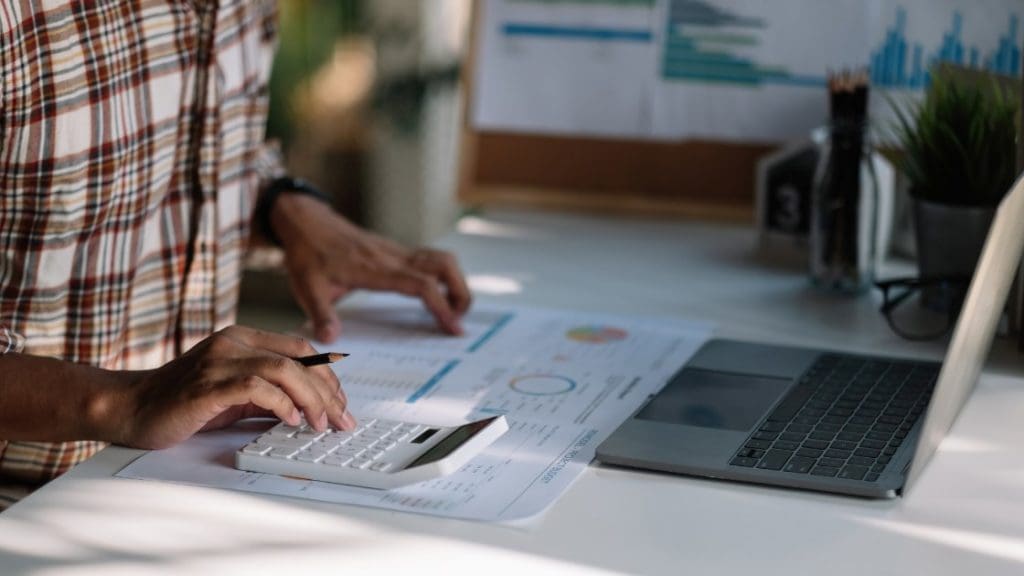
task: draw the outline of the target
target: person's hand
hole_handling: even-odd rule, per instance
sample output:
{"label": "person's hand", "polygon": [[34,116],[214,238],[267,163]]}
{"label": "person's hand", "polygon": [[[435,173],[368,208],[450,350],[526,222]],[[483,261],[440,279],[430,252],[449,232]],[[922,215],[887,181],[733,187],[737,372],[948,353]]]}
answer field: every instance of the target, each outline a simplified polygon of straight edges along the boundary
{"label": "person's hand", "polygon": [[165,448],[181,442],[197,432],[224,427],[240,419],[274,415],[292,426],[300,423],[300,413],[318,432],[330,427],[347,430],[355,428],[356,422],[346,408],[347,400],[337,378],[328,366],[304,367],[291,358],[315,354],[316,350],[301,338],[265,332],[237,326],[220,331],[197,345],[184,355],[158,369],[136,373],[135,381],[125,388],[121,400],[123,419],[115,441],[128,446],[151,449]]}
{"label": "person's hand", "polygon": [[471,293],[454,257],[446,252],[428,249],[409,250],[395,243],[360,229],[314,198],[296,194],[285,194],[278,197],[271,218],[271,225],[286,251],[286,264],[293,293],[313,325],[316,338],[324,342],[332,341],[340,335],[341,325],[334,303],[354,289],[389,291],[419,298],[445,332],[457,335],[462,333],[460,318],[471,306]]}

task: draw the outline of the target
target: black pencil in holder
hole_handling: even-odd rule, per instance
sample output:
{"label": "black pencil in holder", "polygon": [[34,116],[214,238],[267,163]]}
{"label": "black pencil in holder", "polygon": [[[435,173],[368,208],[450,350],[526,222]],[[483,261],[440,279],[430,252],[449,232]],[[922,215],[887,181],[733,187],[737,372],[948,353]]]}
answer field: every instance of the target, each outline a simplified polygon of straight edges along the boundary
{"label": "black pencil in holder", "polygon": [[863,122],[834,121],[830,127],[829,136],[824,146],[816,174],[812,205],[811,240],[811,275],[815,284],[824,288],[846,293],[862,293],[870,287],[875,278],[878,196],[878,182],[872,159],[872,146]]}
{"label": "black pencil in holder", "polygon": [[830,74],[828,85],[830,101],[830,121],[828,137],[821,153],[812,196],[811,245],[811,275],[816,285],[845,293],[863,293],[873,284],[875,272],[879,191],[878,181],[873,162],[873,152],[867,129],[869,88],[867,70]]}

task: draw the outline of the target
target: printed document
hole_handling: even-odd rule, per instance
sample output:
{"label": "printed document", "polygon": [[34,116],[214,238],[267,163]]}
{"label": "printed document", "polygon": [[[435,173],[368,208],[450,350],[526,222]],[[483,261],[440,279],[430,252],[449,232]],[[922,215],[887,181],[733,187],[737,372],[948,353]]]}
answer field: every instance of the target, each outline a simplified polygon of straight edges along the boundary
{"label": "printed document", "polygon": [[711,331],[708,325],[513,307],[476,307],[464,320],[465,335],[457,338],[441,334],[417,301],[391,296],[376,296],[343,313],[343,336],[336,342],[317,346],[324,351],[343,351],[352,355],[333,366],[344,386],[352,412],[357,418],[380,417],[446,426],[502,413],[508,419],[511,430],[454,475],[387,492],[236,470],[233,466],[233,453],[272,424],[268,421],[248,421],[228,430],[200,435],[175,448],[146,454],[117,474],[122,477],[158,480],[476,520],[512,522],[536,516],[552,505],[593,459],[597,445],[638,408],[649,395],[659,390],[706,340]]}

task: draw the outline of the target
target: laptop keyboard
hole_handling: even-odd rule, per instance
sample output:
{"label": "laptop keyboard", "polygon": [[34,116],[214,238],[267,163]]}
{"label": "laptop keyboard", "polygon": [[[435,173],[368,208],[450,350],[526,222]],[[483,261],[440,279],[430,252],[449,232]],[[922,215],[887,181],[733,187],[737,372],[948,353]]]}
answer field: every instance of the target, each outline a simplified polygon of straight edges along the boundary
{"label": "laptop keyboard", "polygon": [[858,357],[823,354],[752,434],[731,461],[731,465],[868,482],[876,481],[927,406],[938,374],[938,366],[901,362],[890,362]]}

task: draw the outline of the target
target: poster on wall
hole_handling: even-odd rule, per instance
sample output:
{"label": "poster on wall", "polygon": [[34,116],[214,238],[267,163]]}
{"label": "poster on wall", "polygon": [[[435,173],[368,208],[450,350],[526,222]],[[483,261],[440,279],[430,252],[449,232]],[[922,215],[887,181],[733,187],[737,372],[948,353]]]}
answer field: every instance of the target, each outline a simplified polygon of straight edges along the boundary
{"label": "poster on wall", "polygon": [[830,70],[861,68],[868,69],[874,90],[872,106],[877,121],[891,120],[890,102],[920,94],[930,82],[930,70],[936,63],[947,62],[1008,75],[1020,74],[1024,0],[772,0],[484,0],[481,5],[473,123],[478,130],[583,136],[669,140],[694,139],[774,143],[804,136],[827,117],[826,76]]}

